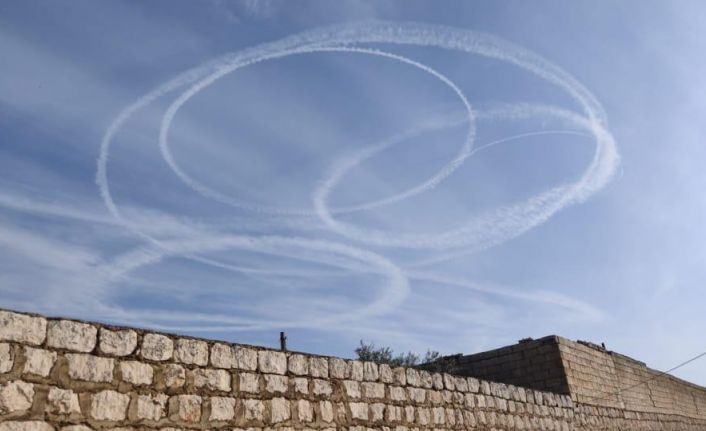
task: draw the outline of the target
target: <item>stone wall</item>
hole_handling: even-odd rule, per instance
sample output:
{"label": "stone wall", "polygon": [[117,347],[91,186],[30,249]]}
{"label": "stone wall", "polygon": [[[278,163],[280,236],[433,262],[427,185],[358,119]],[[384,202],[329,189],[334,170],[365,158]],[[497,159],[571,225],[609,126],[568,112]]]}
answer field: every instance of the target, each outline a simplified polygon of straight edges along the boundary
{"label": "stone wall", "polygon": [[153,332],[0,310],[0,431],[182,430],[346,430],[350,431],[493,430],[558,430],[587,429],[706,430],[706,420],[679,415],[645,414],[624,409],[576,405],[570,396],[488,381],[408,368],[391,368],[386,365],[268,349]]}

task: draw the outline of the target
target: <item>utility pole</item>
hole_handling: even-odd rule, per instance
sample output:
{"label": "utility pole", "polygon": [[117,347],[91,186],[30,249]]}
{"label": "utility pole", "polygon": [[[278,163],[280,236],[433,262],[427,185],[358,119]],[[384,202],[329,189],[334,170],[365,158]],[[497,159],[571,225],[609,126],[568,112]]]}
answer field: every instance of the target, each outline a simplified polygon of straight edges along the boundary
{"label": "utility pole", "polygon": [[287,351],[287,338],[286,333],[282,331],[281,333],[280,331],[280,350],[283,351]]}

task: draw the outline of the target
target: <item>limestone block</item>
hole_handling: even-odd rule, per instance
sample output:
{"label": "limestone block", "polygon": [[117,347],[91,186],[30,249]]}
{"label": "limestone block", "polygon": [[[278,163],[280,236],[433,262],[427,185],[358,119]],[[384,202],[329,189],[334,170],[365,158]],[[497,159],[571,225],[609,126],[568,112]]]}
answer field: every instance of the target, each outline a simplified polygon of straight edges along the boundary
{"label": "limestone block", "polygon": [[404,412],[405,422],[409,423],[413,423],[415,421],[416,415],[416,411],[415,407],[411,406],[405,406],[404,408]]}
{"label": "limestone block", "polygon": [[95,382],[112,382],[113,378],[114,364],[115,359],[109,358],[104,358],[86,354],[65,354],[69,367],[68,371],[71,379]]}
{"label": "limestone block", "polygon": [[385,405],[381,403],[374,403],[370,405],[369,420],[376,422],[378,421],[382,421],[384,418],[384,411]]}
{"label": "limestone block", "polygon": [[393,383],[397,384],[398,385],[404,386],[407,384],[406,373],[406,369],[402,367],[397,367],[392,370],[393,374]]}
{"label": "limestone block", "polygon": [[329,378],[328,360],[327,358],[319,357],[309,357],[309,372],[312,377]]}
{"label": "limestone block", "polygon": [[56,387],[50,387],[48,392],[46,409],[48,413],[63,414],[81,413],[78,396],[74,391],[67,389],[63,389]]}
{"label": "limestone block", "polygon": [[204,388],[210,390],[227,392],[231,390],[231,376],[227,371],[220,369],[196,369],[191,371],[193,378],[194,387],[199,388]]}
{"label": "limestone block", "polygon": [[237,362],[234,350],[232,346],[225,344],[220,343],[216,343],[211,347],[211,351],[210,358],[211,365],[217,368],[227,369],[236,368],[237,366]]}
{"label": "limestone block", "polygon": [[254,393],[259,393],[259,374],[242,372],[238,374],[239,382],[239,389],[241,392]]}
{"label": "limestone block", "polygon": [[258,354],[257,350],[249,348],[242,346],[235,346],[234,351],[236,360],[237,368],[242,370],[253,371],[257,370],[258,360]]}
{"label": "limestone block", "polygon": [[441,373],[433,373],[432,376],[433,385],[432,385],[434,389],[439,390],[443,390],[444,388],[444,382],[443,377]]}
{"label": "limestone block", "polygon": [[474,393],[478,393],[479,391],[480,383],[478,379],[471,377],[467,377],[466,379],[468,386],[468,391]]}
{"label": "limestone block", "polygon": [[359,361],[349,361],[348,365],[350,369],[350,379],[357,381],[362,381],[364,376],[364,369],[363,362]]}
{"label": "limestone block", "polygon": [[95,431],[90,427],[86,425],[67,425],[69,426],[64,426],[60,428],[60,431]]}
{"label": "limestone block", "polygon": [[148,385],[152,384],[153,380],[154,371],[152,366],[138,361],[124,361],[120,363],[120,368],[123,381],[136,385]]}
{"label": "limestone block", "polygon": [[0,310],[0,340],[14,341],[34,345],[39,345],[43,343],[46,337],[47,327],[47,320],[41,317],[35,317],[7,311]]}
{"label": "limestone block", "polygon": [[292,380],[295,394],[299,394],[308,395],[309,392],[308,387],[308,379],[304,378],[295,378],[293,379]]}
{"label": "limestone block", "polygon": [[274,398],[269,401],[270,406],[271,422],[274,423],[278,423],[283,422],[291,418],[291,414],[290,403],[288,399],[282,398]]}
{"label": "limestone block", "polygon": [[447,374],[443,374],[444,386],[446,389],[451,391],[455,390],[455,385],[456,381],[454,377],[454,376]]}
{"label": "limestone block", "polygon": [[282,352],[267,350],[260,350],[258,353],[258,364],[260,372],[274,374],[285,374],[287,370],[287,360],[286,355]]}
{"label": "limestone block", "polygon": [[306,356],[298,354],[291,354],[288,359],[288,369],[290,373],[297,375],[307,375],[309,372],[309,362]]}
{"label": "limestone block", "polygon": [[403,412],[402,407],[389,405],[385,410],[385,421],[389,423],[398,422],[402,421],[402,414]]}
{"label": "limestone block", "polygon": [[445,409],[441,407],[436,407],[432,409],[432,422],[436,425],[440,425],[445,424],[446,418]]}
{"label": "limestone block", "polygon": [[57,353],[42,349],[29,347],[23,348],[25,360],[23,372],[27,374],[31,374],[46,377],[49,375],[57,357]]}
{"label": "limestone block", "polygon": [[431,373],[427,371],[423,370],[419,370],[419,375],[422,388],[423,387],[428,389],[432,388],[433,384],[433,381]]}
{"label": "limestone block", "polygon": [[268,374],[264,375],[265,385],[265,391],[272,393],[286,393],[288,388],[288,377],[280,375]]}
{"label": "limestone block", "polygon": [[416,409],[416,415],[415,422],[420,425],[424,426],[430,424],[431,420],[431,413],[429,409],[430,408],[420,407]]}
{"label": "limestone block", "polygon": [[137,333],[132,330],[112,330],[105,328],[101,328],[99,338],[99,348],[102,353],[114,356],[126,356],[134,352],[137,346]]}
{"label": "limestone block", "polygon": [[406,384],[410,386],[414,386],[416,387],[421,386],[421,383],[418,371],[415,369],[411,368],[407,368],[406,371]]}
{"label": "limestone block", "polygon": [[214,421],[225,421],[232,420],[235,415],[235,405],[236,401],[234,398],[224,397],[210,397],[210,413],[209,420]]}
{"label": "limestone block", "polygon": [[171,420],[176,421],[193,423],[201,421],[201,409],[202,397],[195,395],[178,395],[170,398],[169,401],[169,415]]}
{"label": "limestone block", "polygon": [[[441,391],[431,390],[427,392],[427,401],[433,405],[440,405],[445,402],[444,398]],[[448,390],[447,392],[449,395],[449,399],[451,394]]]}
{"label": "limestone block", "polygon": [[148,333],[143,338],[140,353],[141,357],[149,360],[158,361],[164,361],[172,358],[174,347],[174,342],[168,337],[160,334]]}
{"label": "limestone block", "polygon": [[333,422],[334,418],[333,406],[330,401],[319,401],[319,410],[318,419],[324,422],[328,423]]}
{"label": "limestone block", "polygon": [[349,378],[350,374],[350,370],[347,365],[345,360],[338,358],[329,358],[329,372],[331,378],[341,379],[345,379]]}
{"label": "limestone block", "polygon": [[175,361],[183,363],[204,366],[208,364],[208,354],[209,350],[208,345],[205,341],[200,340],[180,338],[176,342],[174,353],[174,357]]}
{"label": "limestone block", "polygon": [[332,387],[329,381],[320,379],[314,379],[312,386],[312,391],[314,395],[323,395],[327,396],[332,394]]}
{"label": "limestone block", "polygon": [[170,389],[174,389],[181,388],[185,383],[186,379],[186,375],[185,370],[182,366],[174,364],[166,364],[161,367],[161,379],[164,386]]}
{"label": "limestone block", "polygon": [[39,421],[6,421],[4,422],[0,422],[0,431],[54,431],[54,427],[47,422]]}
{"label": "limestone block", "polygon": [[0,414],[10,413],[28,410],[32,405],[35,392],[33,384],[24,382],[19,380],[15,380],[6,383],[0,386]]}
{"label": "limestone block", "polygon": [[10,344],[6,343],[0,343],[0,374],[5,373],[11,371],[14,363],[14,359],[12,349]]}
{"label": "limestone block", "polygon": [[247,421],[262,421],[264,418],[265,405],[262,401],[253,399],[246,399],[242,401],[243,409],[243,418]]}
{"label": "limestone block", "polygon": [[164,394],[159,394],[155,395],[138,395],[135,402],[133,413],[130,415],[137,420],[143,420],[158,421],[166,416],[166,408],[169,397]]}
{"label": "limestone block", "polygon": [[47,346],[81,352],[90,352],[95,348],[97,340],[97,328],[89,324],[68,320],[48,321],[47,330]]}
{"label": "limestone block", "polygon": [[128,395],[111,390],[103,390],[93,395],[91,399],[91,417],[96,420],[117,421],[125,420],[128,406],[130,399]]}
{"label": "limestone block", "polygon": [[362,391],[364,396],[371,399],[383,399],[385,396],[385,385],[381,383],[367,382],[362,382],[361,385]]}
{"label": "limestone block", "polygon": [[456,391],[464,392],[468,392],[469,391],[468,382],[466,378],[462,377],[454,377],[455,381],[455,385]]}
{"label": "limestone block", "polygon": [[394,378],[393,373],[391,367],[387,364],[380,364],[378,368],[380,381],[384,383],[392,383],[394,382]]}
{"label": "limestone block", "polygon": [[352,399],[356,399],[360,398],[361,394],[360,387],[360,383],[357,381],[349,380],[345,380],[341,383],[348,398]]}
{"label": "limestone block", "polygon": [[297,419],[301,422],[312,422],[314,418],[313,413],[313,408],[310,402],[306,400],[297,400],[294,405],[297,415]]}
{"label": "limestone block", "polygon": [[408,394],[408,398],[412,401],[419,404],[424,403],[426,396],[426,390],[421,388],[409,387],[407,389]]}
{"label": "limestone block", "polygon": [[349,404],[352,419],[368,420],[368,404],[363,402],[353,402]]}
{"label": "limestone block", "polygon": [[390,395],[390,399],[394,401],[406,401],[407,398],[405,389],[403,387],[395,386],[390,386],[389,389]]}
{"label": "limestone block", "polygon": [[375,362],[367,361],[363,363],[364,367],[363,379],[367,381],[377,381],[379,377],[378,366]]}

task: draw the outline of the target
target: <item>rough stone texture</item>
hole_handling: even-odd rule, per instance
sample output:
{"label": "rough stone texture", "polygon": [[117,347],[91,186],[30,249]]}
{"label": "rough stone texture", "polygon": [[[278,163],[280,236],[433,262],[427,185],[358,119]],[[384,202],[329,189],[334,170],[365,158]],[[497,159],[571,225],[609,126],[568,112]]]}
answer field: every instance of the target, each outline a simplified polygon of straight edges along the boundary
{"label": "rough stone texture", "polygon": [[327,358],[319,357],[311,357],[309,361],[309,372],[312,377],[323,378],[329,378],[328,360]]}
{"label": "rough stone texture", "polygon": [[196,369],[191,371],[193,382],[195,388],[204,388],[213,391],[222,391],[227,392],[231,390],[231,376],[227,371],[220,369],[216,370],[210,369]]}
{"label": "rough stone texture", "polygon": [[299,354],[294,354],[289,356],[288,361],[288,369],[290,373],[297,375],[305,375],[309,374],[309,362],[307,357],[303,355]]}
{"label": "rough stone texture", "polygon": [[236,368],[237,366],[237,361],[233,347],[225,344],[219,343],[215,343],[211,348],[210,361],[211,365],[217,368],[227,369]]}
{"label": "rough stone texture", "polygon": [[324,422],[333,422],[334,418],[333,405],[330,401],[320,401],[319,404],[319,410],[318,419]]}
{"label": "rough stone texture", "polygon": [[174,421],[192,423],[199,422],[201,418],[201,409],[202,397],[195,395],[180,395],[169,398],[169,410],[170,418]]}
{"label": "rough stone texture", "polygon": [[71,379],[94,382],[111,382],[113,378],[115,360],[111,358],[106,358],[85,354],[66,354],[65,356],[68,361],[68,373]]}
{"label": "rough stone texture", "polygon": [[208,344],[204,341],[192,339],[178,339],[176,342],[176,346],[174,352],[174,357],[175,361],[187,364],[193,364],[203,366],[208,365],[208,353],[209,351]]}
{"label": "rough stone texture", "polygon": [[239,389],[241,392],[254,393],[259,393],[259,374],[242,372],[238,374],[239,382]]}
{"label": "rough stone texture", "polygon": [[308,386],[308,379],[304,378],[293,378],[292,381],[295,394],[307,395],[309,393]]}
{"label": "rough stone texture", "polygon": [[47,350],[29,347],[24,347],[23,353],[25,358],[25,363],[22,371],[27,374],[31,374],[43,377],[47,377],[49,374],[56,361],[57,353]]}
{"label": "rough stone texture", "polygon": [[371,362],[364,362],[363,367],[364,365],[364,374],[363,378],[367,381],[377,381],[379,376],[378,368],[378,364]]}
{"label": "rough stone texture", "polygon": [[78,396],[74,391],[67,389],[63,389],[56,387],[50,387],[47,397],[47,405],[46,410],[51,413],[60,414],[66,414],[81,413]]}
{"label": "rough stone texture", "polygon": [[294,406],[296,411],[297,420],[301,422],[312,422],[314,419],[314,415],[313,408],[310,402],[306,400],[297,400]]}
{"label": "rough stone texture", "polygon": [[329,381],[319,379],[315,379],[312,383],[312,393],[315,395],[322,395],[327,396],[332,393],[332,387]]}
{"label": "rough stone texture", "polygon": [[13,341],[34,345],[39,345],[43,343],[46,337],[47,326],[47,322],[45,318],[32,316],[8,311],[0,310],[0,340]]}
{"label": "rough stone texture", "polygon": [[236,360],[237,368],[242,370],[253,371],[257,370],[258,360],[258,354],[256,350],[249,348],[241,346],[234,346],[234,352]]}
{"label": "rough stone texture", "polygon": [[265,405],[262,401],[253,399],[246,399],[242,401],[243,405],[243,416],[246,421],[262,421],[264,418]]}
{"label": "rough stone texture", "polygon": [[157,421],[166,416],[166,405],[169,397],[163,394],[159,394],[157,395],[138,395],[134,404],[133,411],[131,414],[135,420],[140,421],[142,420]]}
{"label": "rough stone texture", "polygon": [[146,334],[143,339],[140,351],[140,356],[145,359],[156,361],[164,361],[172,358],[174,347],[173,341],[168,337],[158,334]]}
{"label": "rough stone texture", "polygon": [[214,421],[228,421],[234,418],[235,414],[235,405],[236,401],[234,398],[224,397],[210,397],[210,413],[209,420]]}
{"label": "rough stone texture", "polygon": [[279,375],[264,375],[265,385],[265,391],[272,393],[285,393],[288,389],[288,377]]}
{"label": "rough stone texture", "polygon": [[355,419],[367,421],[368,419],[368,404],[363,402],[354,402],[349,404],[350,409],[352,418]]}
{"label": "rough stone texture", "polygon": [[287,360],[286,355],[282,352],[262,350],[258,352],[258,370],[263,373],[278,374],[285,374],[287,370]]}
{"label": "rough stone texture", "polygon": [[345,379],[350,377],[350,371],[347,365],[345,360],[337,358],[329,358],[329,370],[331,378],[340,379]]}
{"label": "rough stone texture", "polygon": [[28,410],[32,407],[33,399],[35,393],[33,384],[17,380],[0,385],[0,413],[9,413]]}
{"label": "rough stone texture", "polygon": [[275,424],[288,420],[291,416],[291,412],[290,403],[288,399],[282,398],[274,398],[269,401],[270,406],[271,422]]}
{"label": "rough stone texture", "polygon": [[149,385],[153,383],[154,371],[152,366],[138,361],[124,361],[120,363],[120,368],[123,381],[136,385]]}
{"label": "rough stone texture", "polygon": [[94,394],[91,398],[91,417],[96,420],[113,421],[120,421],[126,419],[127,410],[130,400],[130,396],[111,390],[104,390]]}
{"label": "rough stone texture", "polygon": [[0,422],[0,431],[54,431],[53,425],[43,421],[7,421],[5,422]]}
{"label": "rough stone texture", "polygon": [[174,364],[166,364],[161,367],[161,380],[165,387],[171,389],[175,389],[180,388],[185,385],[186,378],[186,374],[185,369],[181,366]]}
{"label": "rough stone texture", "polygon": [[12,368],[14,363],[14,359],[12,351],[11,345],[7,343],[0,343],[0,374],[9,372]]}
{"label": "rough stone texture", "polygon": [[89,324],[67,320],[59,320],[57,321],[49,321],[47,327],[47,346],[50,347],[70,350],[80,352],[90,352],[95,348],[97,340],[97,328]]}
{"label": "rough stone texture", "polygon": [[104,328],[101,328],[99,338],[99,348],[101,352],[107,355],[120,357],[129,355],[134,352],[137,346],[137,333],[132,330],[112,330]]}

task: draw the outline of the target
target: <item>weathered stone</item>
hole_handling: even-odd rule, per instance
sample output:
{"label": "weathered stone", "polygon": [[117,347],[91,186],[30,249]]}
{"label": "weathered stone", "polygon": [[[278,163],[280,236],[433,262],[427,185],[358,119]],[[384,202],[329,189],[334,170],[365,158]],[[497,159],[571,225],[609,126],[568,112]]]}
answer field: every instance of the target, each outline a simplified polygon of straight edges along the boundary
{"label": "weathered stone", "polygon": [[191,371],[193,378],[194,387],[199,388],[204,388],[210,390],[227,392],[231,390],[231,376],[227,371],[220,369],[196,369]]}
{"label": "weathered stone", "polygon": [[431,413],[429,409],[424,407],[420,407],[416,409],[416,423],[423,426],[426,425],[430,424],[431,420]]}
{"label": "weathered stone", "polygon": [[478,393],[480,384],[479,380],[473,377],[469,377],[467,378],[466,379],[467,383],[469,392],[476,393]]}
{"label": "weathered stone", "polygon": [[333,406],[330,401],[319,401],[319,408],[318,419],[324,422],[328,423],[333,422],[334,418]]}
{"label": "weathered stone", "polygon": [[394,401],[406,401],[407,398],[405,389],[403,387],[395,386],[390,386],[389,389],[390,395],[390,399]]}
{"label": "weathered stone", "polygon": [[192,423],[199,422],[201,418],[201,409],[202,397],[195,395],[178,395],[170,398],[169,401],[169,415],[171,420],[175,421]]}
{"label": "weathered stone", "polygon": [[281,352],[266,350],[262,350],[258,352],[258,364],[260,372],[274,374],[285,374],[287,370],[287,359],[285,354]]}
{"label": "weathered stone", "polygon": [[258,361],[258,353],[256,350],[242,346],[234,346],[234,352],[236,360],[237,368],[243,370],[250,371],[254,371],[257,369]]}
{"label": "weathered stone", "polygon": [[288,359],[288,369],[290,373],[297,375],[307,375],[309,372],[309,362],[306,356],[299,354],[291,354]]}
{"label": "weathered stone", "polygon": [[8,382],[0,386],[0,414],[11,413],[30,409],[32,405],[35,392],[33,384],[24,382],[19,380]]}
{"label": "weathered stone", "polygon": [[332,392],[332,388],[330,382],[326,380],[318,379],[314,379],[312,383],[312,391],[314,395],[324,395],[329,396]]}
{"label": "weathered stone", "polygon": [[57,321],[49,321],[47,328],[47,346],[81,352],[90,352],[95,348],[97,340],[97,328],[89,324],[67,320],[59,320]]}
{"label": "weathered stone", "polygon": [[47,325],[46,319],[39,317],[35,317],[7,311],[0,310],[0,340],[14,341],[34,345],[39,345],[43,343],[46,337]]}
{"label": "weathered stone", "polygon": [[352,419],[364,420],[368,421],[368,404],[363,402],[353,402],[348,404],[351,412]]}
{"label": "weathered stone", "polygon": [[269,401],[270,407],[270,418],[272,423],[276,423],[283,422],[291,418],[291,414],[290,403],[288,399],[282,398],[274,398]]}
{"label": "weathered stone", "polygon": [[328,363],[328,359],[323,357],[309,357],[309,372],[312,377],[328,378],[329,374]]}
{"label": "weathered stone", "polygon": [[408,394],[408,398],[412,401],[419,404],[423,403],[425,400],[426,394],[426,390],[421,388],[408,387],[407,390]]}
{"label": "weathered stone", "polygon": [[367,381],[377,381],[379,377],[378,366],[375,362],[367,361],[363,363],[364,367],[364,373],[363,379]]}
{"label": "weathered stone", "polygon": [[185,383],[186,379],[186,375],[185,370],[182,366],[174,364],[166,364],[161,366],[161,378],[162,382],[166,388],[173,389],[181,388]]}
{"label": "weathered stone", "polygon": [[280,375],[267,374],[264,375],[265,385],[265,391],[272,393],[283,393],[287,392],[288,386],[288,377]]}
{"label": "weathered stone", "polygon": [[204,366],[208,364],[208,351],[209,353],[208,345],[205,341],[181,338],[176,341],[174,356],[175,361],[183,363]]}
{"label": "weathered stone", "polygon": [[217,368],[227,369],[236,368],[237,362],[234,351],[232,346],[225,344],[220,343],[216,343],[211,347],[211,351],[210,358],[211,365]]}
{"label": "weathered stone", "polygon": [[64,426],[60,428],[60,431],[95,431],[91,427],[84,425],[70,425],[68,426]]}
{"label": "weathered stone", "polygon": [[328,366],[329,370],[329,374],[331,378],[340,379],[345,379],[349,378],[350,374],[350,369],[347,365],[346,361],[342,359],[338,358],[329,358],[329,362]]}
{"label": "weathered stone", "polygon": [[212,421],[227,421],[233,419],[235,415],[235,404],[236,400],[234,398],[224,397],[210,397],[210,414],[209,419]]}
{"label": "weathered stone", "polygon": [[366,398],[375,399],[383,399],[385,396],[385,385],[381,383],[367,382],[362,382],[361,386],[363,394]]}
{"label": "weathered stone", "polygon": [[[0,422],[0,431],[54,431],[54,427],[47,422],[39,421],[6,421],[4,422]],[[0,320],[0,326],[2,323]]]}
{"label": "weathered stone", "polygon": [[385,422],[392,423],[402,421],[402,415],[403,411],[401,407],[397,406],[387,406],[385,410]]}
{"label": "weathered stone", "polygon": [[78,396],[74,391],[67,389],[63,389],[56,387],[50,387],[48,392],[46,409],[48,413],[63,414],[81,413]]}
{"label": "weathered stone", "polygon": [[437,425],[445,424],[446,420],[446,418],[445,409],[441,407],[437,407],[432,409],[432,422]]}
{"label": "weathered stone", "polygon": [[160,334],[148,333],[143,338],[140,353],[141,357],[149,360],[160,361],[164,361],[172,358],[174,347],[173,341],[170,338]]}
{"label": "weathered stone", "polygon": [[301,422],[312,422],[314,418],[313,415],[313,409],[310,402],[306,400],[297,400],[294,405],[295,405],[295,409],[297,414],[297,419]]}
{"label": "weathered stone", "polygon": [[143,420],[158,421],[166,416],[166,407],[168,399],[168,396],[163,394],[158,394],[156,395],[138,395],[135,402],[134,411],[132,415],[136,420]]}
{"label": "weathered stone", "polygon": [[115,360],[111,358],[104,358],[86,354],[65,354],[69,367],[68,371],[71,379],[95,382],[113,382],[114,364]]}
{"label": "weathered stone", "polygon": [[301,394],[306,395],[309,393],[308,386],[308,379],[304,378],[294,378],[293,380],[292,378],[295,395],[296,394]]}
{"label": "weathered stone", "polygon": [[420,386],[420,381],[419,374],[417,370],[412,368],[407,368],[406,371],[406,384],[410,386],[416,386],[414,387]]}
{"label": "weathered stone", "polygon": [[394,378],[393,373],[391,367],[387,364],[380,364],[378,368],[380,381],[384,383],[392,383],[394,382]]}
{"label": "weathered stone", "polygon": [[110,330],[106,328],[101,328],[99,338],[99,348],[102,353],[114,356],[127,356],[134,352],[137,346],[137,333],[132,330]]}
{"label": "weathered stone", "polygon": [[469,388],[468,387],[468,383],[465,377],[454,377],[455,379],[455,386],[457,391],[464,392],[468,392]]}
{"label": "weathered stone", "polygon": [[117,421],[124,420],[126,417],[127,409],[130,399],[128,395],[111,390],[103,390],[93,395],[91,399],[91,417],[96,420]]}
{"label": "weathered stone", "polygon": [[247,421],[262,421],[264,418],[265,405],[262,401],[253,399],[246,399],[242,401],[243,409],[243,418]]}
{"label": "weathered stone", "polygon": [[10,344],[6,343],[0,343],[0,374],[5,373],[11,371],[14,363],[14,359],[12,349]]}
{"label": "weathered stone", "polygon": [[259,393],[259,375],[254,373],[248,373],[242,372],[238,374],[239,382],[239,389],[241,392],[254,393]]}
{"label": "weathered stone", "polygon": [[120,363],[120,368],[123,381],[136,385],[148,385],[152,384],[154,371],[151,365],[135,361],[125,361]]}
{"label": "weathered stone", "polygon": [[348,363],[350,370],[350,379],[357,381],[362,381],[364,376],[364,369],[363,362],[359,361],[349,361]]}
{"label": "weathered stone", "polygon": [[382,421],[384,418],[384,409],[385,405],[381,403],[374,403],[369,406],[369,420],[375,422]]}
{"label": "weathered stone", "polygon": [[57,357],[57,353],[42,349],[29,347],[25,347],[24,352],[25,362],[23,370],[23,373],[37,375],[42,377],[46,377],[49,375]]}
{"label": "weathered stone", "polygon": [[407,384],[406,373],[406,369],[402,367],[397,367],[392,370],[393,374],[393,383],[397,384],[398,385],[404,386]]}
{"label": "weathered stone", "polygon": [[422,387],[429,389],[433,387],[433,381],[431,373],[427,371],[423,370],[419,370],[420,383]]}
{"label": "weathered stone", "polygon": [[356,399],[360,398],[361,394],[360,388],[360,384],[358,381],[348,380],[344,380],[342,383],[346,396],[350,399]]}

